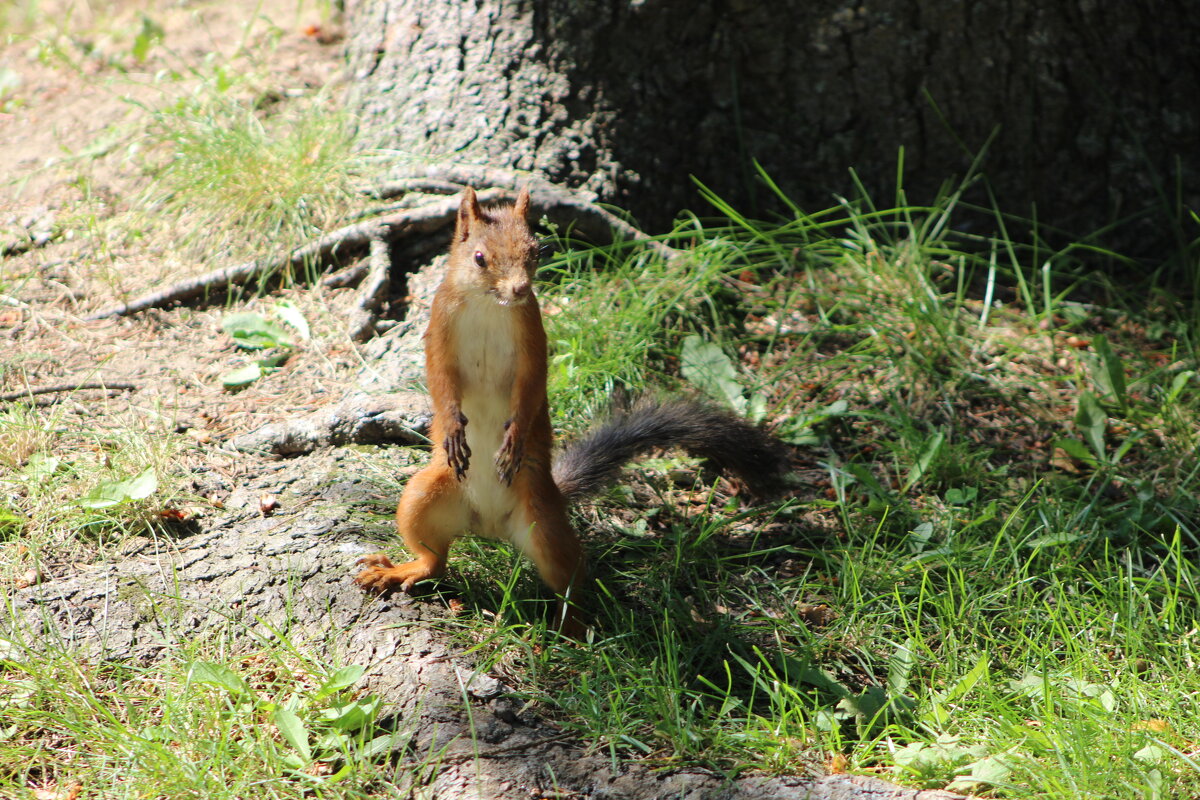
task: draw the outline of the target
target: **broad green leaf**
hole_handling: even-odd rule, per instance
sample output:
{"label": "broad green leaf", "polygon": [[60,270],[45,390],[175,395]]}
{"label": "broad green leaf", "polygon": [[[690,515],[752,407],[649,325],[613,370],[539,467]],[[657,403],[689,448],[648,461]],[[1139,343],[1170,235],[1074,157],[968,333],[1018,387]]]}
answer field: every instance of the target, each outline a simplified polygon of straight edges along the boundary
{"label": "broad green leaf", "polygon": [[747,405],[734,363],[718,345],[704,341],[700,336],[692,334],[683,340],[680,358],[681,372],[687,380],[715,399],[721,400],[740,414],[745,414]]}
{"label": "broad green leaf", "polygon": [[945,502],[952,505],[967,505],[975,501],[978,495],[978,491],[977,487],[971,486],[965,487],[956,487],[948,489],[945,493],[944,498]]}
{"label": "broad green leaf", "polygon": [[157,476],[154,468],[149,468],[138,475],[122,480],[103,483],[94,488],[79,501],[83,507],[96,509],[105,508],[148,497],[157,490]]}
{"label": "broad green leaf", "polygon": [[845,415],[850,407],[845,400],[838,400],[809,414],[800,414],[788,422],[784,423],[777,435],[786,442],[797,445],[811,445],[818,444],[820,440],[813,430],[828,420]]}
{"label": "broad green leaf", "polygon": [[1078,408],[1075,418],[1076,426],[1095,453],[1100,462],[1106,462],[1105,449],[1105,430],[1107,422],[1107,415],[1094,394],[1085,390],[1079,395]]}
{"label": "broad green leaf", "polygon": [[309,324],[295,304],[289,300],[284,299],[277,302],[274,307],[273,312],[277,318],[294,329],[302,340],[307,341],[310,337],[311,333]]}
{"label": "broad green leaf", "polygon": [[1123,410],[1126,405],[1127,395],[1124,366],[1122,361],[1112,349],[1105,336],[1097,334],[1092,341],[1092,346],[1098,356],[1099,362],[1096,376],[1097,382],[1117,403]]}
{"label": "broad green leaf", "polygon": [[969,774],[959,776],[946,787],[949,791],[971,793],[987,787],[1002,785],[1007,782],[1012,772],[1008,762],[1013,758],[1008,754],[1000,754],[986,757],[971,765]]}
{"label": "broad green leaf", "polygon": [[164,29],[142,12],[141,17],[141,28],[134,40],[131,50],[131,54],[138,63],[144,62],[153,44],[162,40],[165,35]]}
{"label": "broad green leaf", "polygon": [[1063,450],[1070,457],[1093,467],[1097,466],[1098,462],[1095,455],[1083,442],[1076,439],[1067,439],[1057,439],[1052,442],[1052,447]]}
{"label": "broad green leaf", "polygon": [[305,763],[312,762],[312,754],[309,742],[309,734],[307,728],[301,718],[293,712],[285,708],[279,708],[274,712],[273,721],[283,737],[296,750]]}
{"label": "broad green leaf", "polygon": [[935,726],[943,726],[950,721],[950,712],[946,709],[947,705],[954,702],[963,697],[987,674],[989,663],[988,657],[986,653],[980,656],[973,667],[962,677],[947,689],[934,695],[932,699],[931,708],[928,716]]}
{"label": "broad green leaf", "polygon": [[1035,549],[1061,546],[1074,543],[1085,537],[1085,534],[1078,531],[1069,530],[1056,532],[1033,538],[1022,543],[1022,547]]}
{"label": "broad green leaf", "polygon": [[244,349],[261,349],[273,347],[290,346],[291,342],[286,330],[280,325],[254,312],[240,312],[228,315],[222,321],[222,328],[233,340],[236,345]]}
{"label": "broad green leaf", "polygon": [[887,687],[890,695],[901,695],[907,690],[911,673],[915,666],[916,660],[912,651],[913,641],[909,639],[897,649],[889,660],[888,669]]}
{"label": "broad green leaf", "polygon": [[26,476],[40,483],[55,473],[62,463],[61,458],[45,453],[34,453],[29,459],[22,473]]}
{"label": "broad green leaf", "polygon": [[0,505],[0,535],[8,536],[21,533],[28,521],[27,518],[10,508],[4,505]]}
{"label": "broad green leaf", "polygon": [[1177,374],[1172,381],[1166,400],[1167,403],[1173,403],[1196,374],[1194,371],[1186,370]]}
{"label": "broad green leaf", "polygon": [[321,717],[337,730],[352,732],[360,729],[372,722],[382,704],[381,698],[372,696],[341,705],[336,705],[321,711]]}
{"label": "broad green leaf", "polygon": [[316,697],[319,699],[352,686],[361,678],[365,671],[364,667],[357,665],[351,665],[340,668],[317,690]]}
{"label": "broad green leaf", "polygon": [[920,481],[939,453],[945,441],[945,434],[939,431],[927,440],[920,454],[908,474],[904,488],[906,492]]}
{"label": "broad green leaf", "polygon": [[222,376],[222,383],[225,388],[229,389],[242,388],[254,382],[263,375],[263,371],[257,362],[255,362],[229,372]]}
{"label": "broad green leaf", "polygon": [[232,695],[237,696],[248,694],[250,690],[244,679],[232,670],[225,666],[211,662],[194,662],[189,669],[189,679],[194,682],[218,686],[224,689]]}
{"label": "broad green leaf", "polygon": [[1170,757],[1170,751],[1160,745],[1153,743],[1149,743],[1133,754],[1133,758],[1144,763],[1149,763],[1153,764],[1162,762],[1166,760]]}

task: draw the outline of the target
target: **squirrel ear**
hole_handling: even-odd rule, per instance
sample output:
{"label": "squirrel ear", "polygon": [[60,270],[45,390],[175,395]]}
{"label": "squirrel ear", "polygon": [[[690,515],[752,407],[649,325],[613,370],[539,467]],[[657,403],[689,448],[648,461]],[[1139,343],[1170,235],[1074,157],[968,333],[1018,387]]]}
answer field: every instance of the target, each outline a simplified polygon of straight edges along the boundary
{"label": "squirrel ear", "polygon": [[527,217],[530,201],[530,194],[528,186],[524,186],[519,192],[513,208],[514,212],[519,218],[524,219]]}
{"label": "squirrel ear", "polygon": [[482,211],[478,202],[477,196],[473,188],[468,186],[464,190],[457,217],[456,237],[464,242],[468,237],[471,224],[482,217]]}

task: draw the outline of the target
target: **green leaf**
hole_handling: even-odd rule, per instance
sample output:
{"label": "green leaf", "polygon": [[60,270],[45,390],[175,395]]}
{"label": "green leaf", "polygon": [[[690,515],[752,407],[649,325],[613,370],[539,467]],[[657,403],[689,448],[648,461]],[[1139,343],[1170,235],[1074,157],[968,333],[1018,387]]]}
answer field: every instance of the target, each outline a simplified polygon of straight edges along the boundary
{"label": "green leaf", "polygon": [[1097,466],[1099,462],[1096,457],[1087,447],[1083,442],[1076,439],[1057,439],[1052,442],[1052,447],[1063,450],[1070,457],[1093,467]]}
{"label": "green leaf", "polygon": [[283,737],[298,753],[306,764],[312,761],[312,754],[309,742],[309,734],[307,728],[301,718],[293,712],[285,708],[279,708],[274,712],[273,721]]}
{"label": "green leaf", "polygon": [[1105,336],[1097,334],[1092,341],[1092,346],[1099,359],[1099,369],[1095,371],[1095,377],[1101,388],[1113,398],[1122,409],[1126,408],[1127,394],[1124,366],[1122,361],[1112,349]]}
{"label": "green leaf", "polygon": [[311,333],[309,324],[295,304],[289,300],[284,299],[277,302],[273,310],[274,316],[291,327],[297,332],[301,339],[307,341],[310,337]]}
{"label": "green leaf", "polygon": [[940,727],[948,723],[951,715],[945,706],[962,698],[987,674],[989,663],[988,657],[985,652],[977,660],[973,667],[962,677],[946,690],[937,693],[932,697],[931,709],[928,716],[934,725]]}
{"label": "green leaf", "polygon": [[254,312],[240,312],[228,315],[222,321],[222,330],[232,338],[236,346],[246,349],[259,349],[291,346],[291,341],[285,329],[277,323],[273,322]]}
{"label": "green leaf", "polygon": [[1078,402],[1078,408],[1075,418],[1075,424],[1098,458],[1102,462],[1106,462],[1105,449],[1105,430],[1107,422],[1107,415],[1094,394],[1085,390],[1080,396]]}
{"label": "green leaf", "polygon": [[680,358],[681,372],[686,379],[711,397],[722,401],[740,414],[745,414],[747,405],[734,363],[718,345],[704,341],[700,336],[692,334],[683,340]]}
{"label": "green leaf", "polygon": [[1002,785],[1007,782],[1012,772],[1008,762],[1012,757],[1007,754],[1000,754],[986,757],[972,764],[968,775],[958,777],[946,787],[949,791],[970,793],[986,787]]}
{"label": "green leaf", "polygon": [[1071,544],[1084,538],[1085,534],[1078,531],[1064,530],[1029,539],[1022,543],[1023,547],[1032,549],[1036,549],[1060,546]]}
{"label": "green leaf", "polygon": [[122,480],[103,483],[94,488],[79,501],[83,507],[96,509],[105,508],[148,497],[157,490],[157,476],[154,468],[149,468],[138,475]]}
{"label": "green leaf", "polygon": [[1177,374],[1173,379],[1166,399],[1166,403],[1173,403],[1191,380],[1195,377],[1196,373],[1190,370],[1186,370]]}
{"label": "green leaf", "polygon": [[838,400],[809,414],[800,414],[784,424],[778,432],[778,436],[785,441],[795,445],[806,446],[820,444],[820,439],[816,434],[815,430],[831,419],[839,417],[847,414],[850,405],[844,400]]}
{"label": "green leaf", "polygon": [[227,389],[241,388],[250,384],[262,376],[262,371],[258,364],[255,362],[229,372],[222,376],[222,384]]}
{"label": "green leaf", "polygon": [[163,39],[165,35],[164,29],[145,14],[141,12],[141,29],[135,38],[131,49],[131,53],[137,62],[144,62],[152,46]]}
{"label": "green leaf", "polygon": [[921,480],[941,450],[945,440],[945,434],[939,431],[927,440],[920,454],[908,474],[904,488],[905,493]]}
{"label": "green leaf", "polygon": [[321,712],[322,719],[329,723],[331,727],[341,731],[351,732],[359,730],[372,722],[382,705],[381,697],[371,696],[342,705],[334,705]]}
{"label": "green leaf", "polygon": [[213,685],[224,689],[233,696],[240,696],[249,694],[250,690],[244,679],[226,666],[211,662],[194,662],[189,669],[189,680],[199,683]]}
{"label": "green leaf", "polygon": [[909,639],[899,647],[889,660],[887,684],[888,693],[893,696],[903,694],[908,688],[910,676],[917,662],[912,652],[913,642]]}
{"label": "green leaf", "polygon": [[966,487],[956,487],[948,489],[943,496],[946,503],[953,505],[968,505],[976,500],[978,493],[977,487],[971,486]]}
{"label": "green leaf", "polygon": [[39,483],[43,482],[57,471],[62,462],[58,457],[41,452],[31,455],[21,473]]}
{"label": "green leaf", "polygon": [[357,665],[349,665],[338,670],[331,676],[326,681],[317,691],[316,698],[320,699],[354,685],[361,678],[365,671],[364,667]]}
{"label": "green leaf", "polygon": [[1133,754],[1133,758],[1144,763],[1158,764],[1166,760],[1170,757],[1170,751],[1158,744],[1149,743]]}
{"label": "green leaf", "polygon": [[5,505],[0,505],[0,535],[8,536],[20,534],[23,530],[28,521],[26,517]]}

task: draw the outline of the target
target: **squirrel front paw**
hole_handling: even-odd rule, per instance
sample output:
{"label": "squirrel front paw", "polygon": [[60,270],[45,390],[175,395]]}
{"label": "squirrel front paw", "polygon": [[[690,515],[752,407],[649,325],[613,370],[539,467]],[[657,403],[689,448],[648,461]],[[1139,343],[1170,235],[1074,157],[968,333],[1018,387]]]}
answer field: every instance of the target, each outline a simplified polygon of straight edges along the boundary
{"label": "squirrel front paw", "polygon": [[468,470],[471,451],[466,439],[465,430],[467,418],[460,411],[453,418],[452,424],[442,444],[447,456],[448,463],[459,481],[464,479]]}
{"label": "squirrel front paw", "polygon": [[520,468],[523,458],[523,446],[517,425],[511,420],[505,424],[505,435],[500,448],[496,453],[494,461],[500,481],[506,486],[511,484],[513,478]]}

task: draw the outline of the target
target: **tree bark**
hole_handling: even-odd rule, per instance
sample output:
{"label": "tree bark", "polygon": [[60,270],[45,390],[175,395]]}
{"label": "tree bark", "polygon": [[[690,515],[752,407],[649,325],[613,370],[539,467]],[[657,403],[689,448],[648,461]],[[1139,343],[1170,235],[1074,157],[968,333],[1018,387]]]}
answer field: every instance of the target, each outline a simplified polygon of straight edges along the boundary
{"label": "tree bark", "polygon": [[[1158,253],[1177,243],[1167,222],[1200,205],[1200,107],[1193,100],[1200,81],[1200,16],[1183,0],[1158,0],[1134,6],[1078,0],[1049,4],[1025,0],[879,0],[869,4],[826,0],[531,0],[446,3],[439,0],[347,0],[351,107],[360,117],[365,140],[419,160],[452,161],[529,170],[629,209],[651,228],[663,228],[681,208],[700,208],[691,174],[750,214],[783,207],[753,175],[756,160],[799,205],[816,210],[853,191],[852,167],[880,207],[894,203],[899,149],[904,147],[903,182],[909,202],[930,202],[944,182],[962,177],[997,129],[983,165],[1003,211],[1026,215],[1080,235],[1154,206],[1163,213],[1126,229],[1121,241]],[[982,189],[970,198],[987,203]]]}

